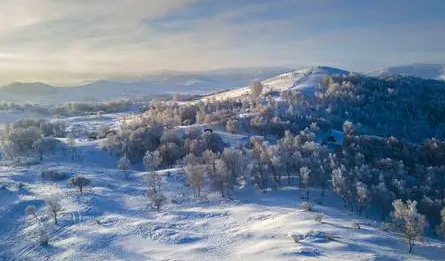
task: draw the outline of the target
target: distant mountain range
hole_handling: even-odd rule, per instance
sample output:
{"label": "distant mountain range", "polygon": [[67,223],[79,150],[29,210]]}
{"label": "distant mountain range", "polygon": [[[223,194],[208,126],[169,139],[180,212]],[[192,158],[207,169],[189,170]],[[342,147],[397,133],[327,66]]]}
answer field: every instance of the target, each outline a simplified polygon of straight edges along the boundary
{"label": "distant mountain range", "polygon": [[[141,98],[147,96],[172,93],[203,94],[246,86],[254,79],[271,80],[277,77],[281,79],[277,84],[281,81],[288,81],[294,77],[283,73],[293,71],[295,75],[308,77],[315,70],[317,76],[334,72],[347,72],[328,67],[309,67],[305,69],[295,71],[285,68],[271,67],[273,68],[255,68],[229,69],[199,72],[186,72],[164,71],[138,77],[99,80],[77,86],[67,87],[59,87],[40,82],[28,83],[16,82],[0,87],[0,102],[4,101],[22,103],[26,102],[33,103],[61,103],[73,101],[82,102],[95,102],[128,98]],[[411,65],[395,66],[367,73],[368,76],[378,76],[396,74],[432,79],[445,80],[445,65],[437,64],[415,64]],[[304,70],[310,70],[304,74]],[[319,73],[320,69],[324,73]]]}
{"label": "distant mountain range", "polygon": [[401,75],[418,77],[428,79],[445,80],[445,64],[413,64],[411,65],[393,66],[388,68],[370,72],[369,71],[368,75],[373,76],[378,76],[390,74],[396,74]]}
{"label": "distant mountain range", "polygon": [[229,69],[199,72],[184,72],[164,71],[160,72],[133,78],[99,80],[77,86],[67,87],[58,87],[39,82],[30,83],[16,82],[0,87],[0,101],[20,102],[51,103],[56,102],[83,101],[87,102],[113,100],[125,98],[139,98],[158,94],[175,93],[197,94],[208,93],[223,89],[245,86],[251,81],[255,79],[266,79],[289,70],[285,68],[274,68],[255,68]]}

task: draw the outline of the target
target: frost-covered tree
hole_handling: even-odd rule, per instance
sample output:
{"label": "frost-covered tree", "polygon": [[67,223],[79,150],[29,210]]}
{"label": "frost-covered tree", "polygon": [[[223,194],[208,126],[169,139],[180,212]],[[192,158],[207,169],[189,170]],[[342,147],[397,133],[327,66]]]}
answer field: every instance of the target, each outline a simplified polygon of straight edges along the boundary
{"label": "frost-covered tree", "polygon": [[260,82],[262,81],[255,80],[257,81],[252,81],[249,87],[250,89],[250,91],[253,97],[259,97],[262,93],[264,88],[262,83]]}
{"label": "frost-covered tree", "polygon": [[40,160],[44,160],[43,159],[44,154],[46,154],[50,152],[53,154],[54,154],[56,150],[58,145],[60,144],[59,140],[58,140],[54,138],[43,138],[38,140],[37,140],[33,143],[33,147],[35,151],[39,154],[40,158]]}
{"label": "frost-covered tree", "polygon": [[233,134],[237,133],[238,129],[238,125],[239,123],[237,119],[228,119],[226,124],[226,128],[228,132]]}
{"label": "frost-covered tree", "polygon": [[54,195],[45,200],[45,205],[46,209],[50,215],[51,216],[53,217],[54,221],[55,224],[58,225],[58,218],[59,212],[63,210],[61,203],[60,204],[61,198],[58,196],[54,196]]}
{"label": "frost-covered tree", "polygon": [[371,201],[371,194],[369,190],[365,184],[361,182],[357,182],[356,185],[356,192],[357,202],[359,206],[359,213],[360,213],[364,210],[366,214],[366,217],[368,217],[368,207]]}
{"label": "frost-covered tree", "polygon": [[290,133],[290,131],[286,131],[282,139],[278,140],[277,145],[277,152],[275,156],[275,165],[281,165],[283,169],[287,176],[288,184],[289,186],[291,183],[291,173],[296,170],[296,167],[300,165],[301,158],[301,154],[298,150],[296,141],[295,136]]}
{"label": "frost-covered tree", "polygon": [[121,157],[118,162],[118,169],[123,170],[126,178],[128,179],[129,177],[128,169],[130,165],[130,161],[125,153],[124,156]]}
{"label": "frost-covered tree", "polygon": [[205,180],[205,168],[204,166],[200,164],[196,164],[192,165],[190,164],[185,167],[185,172],[186,170],[188,184],[190,185],[193,191],[194,196],[199,198],[201,194],[201,190],[204,184]]}
{"label": "frost-covered tree", "polygon": [[230,197],[230,193],[233,189],[234,181],[234,177],[232,177],[231,172],[228,167],[224,160],[218,159],[216,160],[215,161],[215,170],[210,172],[209,171],[209,176],[212,187],[214,189],[220,192],[222,197]]}
{"label": "frost-covered tree", "polygon": [[375,204],[375,205],[379,207],[381,212],[381,216],[382,220],[384,220],[389,212],[391,207],[390,202],[392,202],[395,198],[395,194],[387,188],[387,187],[384,181],[382,181],[376,186],[372,186],[371,189],[372,196],[372,200]]}
{"label": "frost-covered tree", "polygon": [[83,188],[91,184],[91,180],[82,176],[76,176],[78,177],[73,177],[68,180],[68,182],[70,185],[78,187],[81,194],[83,192]]}
{"label": "frost-covered tree", "polygon": [[353,195],[354,188],[354,184],[352,178],[349,174],[350,174],[344,165],[339,166],[341,167],[332,170],[331,181],[333,190],[342,198],[345,204],[345,207],[348,207],[352,212],[353,208],[353,201],[354,193]]}
{"label": "frost-covered tree", "polygon": [[440,213],[441,218],[441,222],[437,229],[436,228],[436,233],[438,234],[444,238],[445,238],[445,207],[443,208],[442,209]]}
{"label": "frost-covered tree", "polygon": [[144,166],[148,169],[146,170],[155,170],[160,165],[162,161],[159,151],[147,151],[143,159]]}
{"label": "frost-covered tree", "polygon": [[69,134],[68,132],[67,138],[67,142],[71,149],[73,150],[76,143],[76,139],[74,134],[71,131]]}
{"label": "frost-covered tree", "polygon": [[226,165],[230,172],[230,175],[234,178],[236,178],[242,176],[244,170],[245,170],[247,158],[244,155],[242,150],[234,148],[225,148],[221,155],[221,159],[226,163]]}
{"label": "frost-covered tree", "polygon": [[300,185],[301,189],[305,189],[306,193],[306,199],[309,199],[310,186],[311,174],[311,170],[307,167],[305,166],[300,168]]}
{"label": "frost-covered tree", "polygon": [[416,207],[418,202],[409,200],[405,202],[399,199],[400,200],[396,200],[392,203],[394,210],[391,214],[394,223],[396,228],[399,232],[403,233],[407,242],[409,249],[409,253],[412,253],[416,241],[422,239],[424,233],[424,229],[427,225],[426,220],[424,215],[418,213]]}
{"label": "frost-covered tree", "polygon": [[38,142],[42,139],[42,133],[37,127],[31,126],[26,128],[9,128],[1,135],[0,140],[0,144],[5,158],[12,159],[16,157],[25,156],[31,156],[35,151],[33,145]]}
{"label": "frost-covered tree", "polygon": [[219,155],[210,150],[207,150],[203,152],[202,158],[207,169],[207,172],[215,172],[216,170],[216,165],[215,165],[217,158],[218,160]]}

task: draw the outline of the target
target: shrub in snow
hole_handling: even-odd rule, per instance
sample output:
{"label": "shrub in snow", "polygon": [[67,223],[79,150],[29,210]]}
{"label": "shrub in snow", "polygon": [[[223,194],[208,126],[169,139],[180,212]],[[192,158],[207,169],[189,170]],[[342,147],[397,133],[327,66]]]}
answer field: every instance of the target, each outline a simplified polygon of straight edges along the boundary
{"label": "shrub in snow", "polygon": [[307,202],[303,202],[302,207],[303,205],[303,210],[307,212],[311,212],[313,210],[313,206],[312,203],[305,201]]}
{"label": "shrub in snow", "polygon": [[45,205],[47,212],[48,210],[49,215],[53,217],[54,221],[55,224],[58,225],[58,216],[59,212],[63,209],[61,204],[60,203],[61,198],[57,196],[51,196],[51,197],[45,200]]}
{"label": "shrub in snow", "polygon": [[326,238],[330,241],[334,241],[335,239],[335,237],[333,233],[327,232],[326,234]]}
{"label": "shrub in snow", "polygon": [[381,227],[379,228],[383,231],[390,231],[394,229],[393,224],[386,222],[382,222],[379,227]]}
{"label": "shrub in snow", "polygon": [[26,207],[25,210],[25,214],[29,215],[33,215],[37,220],[38,218],[36,213],[36,209],[35,206],[31,205],[30,205]]}
{"label": "shrub in snow", "polygon": [[49,236],[45,228],[41,227],[40,227],[37,232],[36,237],[38,243],[42,246],[48,246],[49,244]]}
{"label": "shrub in snow", "polygon": [[323,214],[317,214],[314,216],[314,220],[319,223],[323,223],[323,216],[324,218]]}
{"label": "shrub in snow", "polygon": [[26,185],[22,182],[19,182],[17,186],[19,188],[17,189],[21,189],[25,188]]}
{"label": "shrub in snow", "polygon": [[351,225],[353,227],[351,228],[357,229],[361,229],[360,224],[358,221],[353,221]]}
{"label": "shrub in snow", "polygon": [[66,178],[66,174],[57,170],[51,169],[46,169],[48,170],[43,170],[41,173],[41,177],[46,180],[57,181],[63,180]]}
{"label": "shrub in snow", "polygon": [[297,243],[301,243],[303,241],[309,241],[314,242],[327,241],[325,240],[331,241],[335,239],[333,234],[329,232],[318,231],[314,231],[312,230],[304,234],[293,233],[290,237]]}
{"label": "shrub in snow", "polygon": [[123,170],[125,175],[125,178],[128,179],[129,177],[128,169],[130,165],[130,161],[127,156],[127,154],[123,154],[125,155],[119,159],[121,160],[118,161],[118,169]]}
{"label": "shrub in snow", "polygon": [[8,188],[6,184],[1,184],[0,187],[0,189],[5,190],[9,189]]}
{"label": "shrub in snow", "polygon": [[91,180],[90,180],[86,178],[81,176],[77,176],[77,177],[70,178],[68,181],[69,184],[74,186],[78,187],[80,192],[82,193],[83,192],[83,188],[91,184]]}
{"label": "shrub in snow", "polygon": [[302,241],[302,236],[298,234],[294,233],[290,236],[294,241],[296,243],[300,243],[301,239]]}
{"label": "shrub in snow", "polygon": [[161,207],[166,201],[167,199],[163,194],[159,193],[153,193],[149,195],[149,199],[154,207],[155,207],[158,212],[160,211]]}
{"label": "shrub in snow", "polygon": [[422,239],[426,225],[426,221],[425,216],[418,213],[416,207],[418,202],[409,200],[405,202],[401,200],[395,200],[393,203],[394,210],[391,214],[396,229],[404,235],[407,242],[408,243],[409,253],[412,253],[416,241]]}

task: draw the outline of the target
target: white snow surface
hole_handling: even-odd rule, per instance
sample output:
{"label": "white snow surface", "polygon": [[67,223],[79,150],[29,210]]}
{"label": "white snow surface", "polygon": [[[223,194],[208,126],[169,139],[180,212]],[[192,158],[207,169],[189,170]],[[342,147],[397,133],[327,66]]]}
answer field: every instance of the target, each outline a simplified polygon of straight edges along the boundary
{"label": "white snow surface", "polygon": [[[129,179],[125,179],[124,172],[116,169],[118,158],[101,150],[99,141],[88,141],[81,138],[76,140],[76,148],[83,161],[72,161],[70,151],[60,151],[54,155],[45,155],[43,162],[37,165],[14,167],[0,164],[0,201],[0,260],[8,261],[61,260],[67,261],[96,260],[191,260],[195,261],[208,260],[346,260],[445,260],[445,243],[429,236],[415,248],[413,254],[408,254],[408,249],[400,235],[382,230],[377,219],[368,219],[344,209],[341,200],[329,190],[323,198],[317,189],[313,189],[310,194],[314,212],[305,212],[302,207],[301,193],[296,187],[286,187],[265,193],[246,187],[236,187],[231,199],[223,199],[208,187],[204,188],[201,198],[194,198],[186,182],[182,166],[159,171],[163,177],[162,191],[169,200],[158,214],[150,205],[146,196],[145,173],[139,165],[131,167]],[[344,74],[348,72],[326,67],[314,67],[287,73],[263,82],[271,90],[298,89],[313,88],[326,74]],[[116,128],[124,114],[108,114],[101,117],[87,116],[68,118],[69,128],[91,129],[104,123]],[[45,210],[44,199],[57,194],[63,207],[59,219],[59,224],[55,226]],[[83,175],[93,182],[82,194],[74,188],[67,185],[67,179],[76,175]],[[41,170],[56,169],[66,174],[66,179],[56,182],[41,179]],[[37,233],[43,227],[49,235],[49,246],[42,246],[37,243]],[[227,143],[233,144],[246,137],[217,131]],[[38,219],[23,212],[28,205],[34,205],[37,210]],[[246,89],[229,91],[227,97],[236,97]],[[314,216],[323,213],[323,223],[315,222]],[[352,225],[354,221],[360,222],[361,229],[354,229]],[[295,244],[292,234],[300,238],[300,242]]]}
{"label": "white snow surface", "polygon": [[[0,166],[0,183],[7,187],[0,190],[0,260],[208,260],[427,260],[442,260],[445,255],[445,247],[442,242],[429,238],[416,247],[414,254],[409,255],[405,243],[396,234],[379,230],[379,223],[348,212],[342,206],[341,200],[330,192],[323,198],[315,188],[311,193],[311,201],[314,205],[314,212],[304,212],[301,206],[300,190],[289,187],[264,193],[248,188],[237,188],[231,199],[223,199],[207,187],[201,198],[193,198],[190,188],[186,186],[183,171],[180,167],[161,171],[163,175],[163,191],[169,200],[159,214],[151,208],[146,197],[145,172],[134,166],[129,179],[125,180],[123,172],[115,169],[117,158],[100,150],[98,141],[77,140],[76,147],[81,153],[84,162],[73,162],[68,151],[46,157],[41,164],[23,167]],[[81,194],[74,188],[67,185],[66,180],[54,182],[41,179],[40,172],[45,169],[56,169],[65,173],[69,177],[80,174],[92,180],[92,185]],[[51,195],[60,195],[63,207],[57,227],[44,211],[44,200]],[[36,243],[36,231],[44,226],[50,236],[49,246],[44,247]],[[97,120],[78,117],[68,120],[73,124],[98,124]],[[39,222],[32,216],[23,215],[27,205],[36,205]],[[239,140],[239,136],[221,133],[228,142]],[[315,222],[314,216],[321,213],[325,216],[322,224]],[[351,227],[353,219],[361,223],[360,231]],[[104,123],[113,123],[117,117],[102,117]],[[293,233],[303,239],[297,244],[291,237]],[[335,240],[328,239],[331,234]]]}
{"label": "white snow surface", "polygon": [[[317,66],[313,67],[307,67],[286,73],[277,76],[266,80],[262,81],[264,88],[263,93],[287,90],[298,90],[303,93],[309,94],[313,94],[320,81],[326,76],[331,75],[346,75],[351,72],[335,68],[323,66]],[[222,100],[241,97],[249,94],[251,88],[247,87],[242,87],[206,96],[202,99],[213,99]]]}

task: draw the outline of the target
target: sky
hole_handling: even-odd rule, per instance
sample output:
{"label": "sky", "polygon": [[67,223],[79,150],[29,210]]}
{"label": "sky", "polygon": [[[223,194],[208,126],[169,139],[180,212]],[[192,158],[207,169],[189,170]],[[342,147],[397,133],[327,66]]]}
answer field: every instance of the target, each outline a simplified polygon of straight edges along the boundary
{"label": "sky", "polygon": [[369,71],[389,66],[416,63],[445,63],[445,0],[203,0],[0,0],[0,84],[15,81],[40,81],[61,85],[71,85],[95,79],[138,76],[161,70],[201,71],[225,68],[260,67],[272,67],[279,66],[293,68],[310,65],[330,65],[353,71]]}

